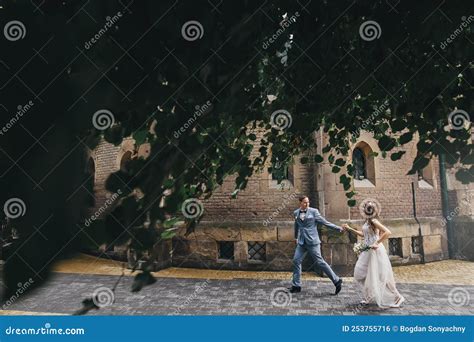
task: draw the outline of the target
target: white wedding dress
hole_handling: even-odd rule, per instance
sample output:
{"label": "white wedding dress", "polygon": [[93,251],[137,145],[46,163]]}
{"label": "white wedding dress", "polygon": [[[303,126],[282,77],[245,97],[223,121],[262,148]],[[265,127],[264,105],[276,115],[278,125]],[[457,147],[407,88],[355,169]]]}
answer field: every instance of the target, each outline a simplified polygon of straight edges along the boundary
{"label": "white wedding dress", "polygon": [[[396,286],[390,261],[386,249],[383,244],[379,244],[379,248],[365,251],[360,254],[354,270],[354,278],[362,287],[362,291],[365,303],[375,303],[380,307],[398,307],[397,303],[402,297],[396,288]],[[364,243],[370,246],[379,239],[379,235],[372,229],[368,223],[365,223],[362,228],[364,236]]]}

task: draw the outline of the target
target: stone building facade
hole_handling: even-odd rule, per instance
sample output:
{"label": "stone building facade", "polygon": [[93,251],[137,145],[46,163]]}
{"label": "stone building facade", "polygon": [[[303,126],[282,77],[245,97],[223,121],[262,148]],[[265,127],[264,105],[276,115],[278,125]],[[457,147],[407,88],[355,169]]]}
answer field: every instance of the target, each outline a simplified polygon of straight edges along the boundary
{"label": "stone building facade", "polygon": [[463,184],[455,179],[454,169],[447,169],[447,177],[449,193],[449,211],[446,219],[443,219],[443,223],[446,227],[451,220],[453,232],[448,241],[451,252],[453,258],[474,261],[474,184]]}
{"label": "stone building facade", "polygon": [[[465,246],[459,246],[461,241],[468,242],[458,235],[448,241],[446,220],[443,219],[438,160],[434,159],[419,175],[406,175],[416,155],[416,141],[403,146],[406,153],[401,160],[394,162],[388,157],[382,159],[376,140],[368,133],[362,133],[359,139],[352,147],[352,153],[344,158],[362,164],[359,179],[354,180],[357,207],[348,208],[345,192],[337,174],[332,173],[327,158],[321,163],[302,164],[297,156],[284,171],[286,179],[280,184],[265,170],[252,176],[246,189],[240,192],[235,200],[229,195],[233,192],[234,178],[230,175],[221,187],[207,200],[203,200],[204,215],[195,232],[185,237],[181,229],[170,245],[161,246],[163,258],[158,264],[162,266],[198,267],[224,269],[276,270],[290,270],[295,246],[293,228],[293,210],[299,206],[298,197],[304,193],[310,198],[311,206],[317,208],[329,221],[339,224],[347,222],[359,228],[363,222],[357,205],[369,197],[378,201],[382,209],[380,218],[392,232],[392,236],[385,243],[393,264],[407,264],[440,260],[448,258],[448,243],[456,244],[455,250],[472,246],[472,241]],[[118,148],[103,141],[91,154],[94,176],[95,207],[100,207],[110,194],[104,189],[104,182],[109,174],[119,169],[124,160],[140,155],[146,157],[150,148],[144,144],[135,152],[132,139],[127,139]],[[351,275],[356,259],[352,247],[357,238],[349,233],[340,234],[324,228],[320,230],[323,256],[340,275]],[[473,236],[473,185],[465,186],[455,181],[454,169],[448,171],[448,181],[454,225],[467,236]],[[320,132],[314,132],[317,145],[316,152],[321,154],[321,146],[325,145],[327,137]],[[308,257],[303,267],[309,270],[312,261]]]}

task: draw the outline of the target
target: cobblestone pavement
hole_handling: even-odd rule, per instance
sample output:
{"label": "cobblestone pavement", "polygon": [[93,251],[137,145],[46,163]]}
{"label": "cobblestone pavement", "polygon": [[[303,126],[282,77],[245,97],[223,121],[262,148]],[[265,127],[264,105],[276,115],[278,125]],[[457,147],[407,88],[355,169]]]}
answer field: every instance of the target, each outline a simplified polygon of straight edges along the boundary
{"label": "cobblestone pavement", "polygon": [[[474,315],[474,296],[473,269],[474,263],[452,260],[419,266],[407,266],[395,268],[399,291],[405,296],[406,302],[401,309],[380,309],[374,306],[363,307],[358,304],[360,299],[357,285],[353,282],[352,278],[344,278],[344,287],[339,295],[333,296],[334,286],[326,278],[318,278],[310,274],[305,275],[303,292],[292,295],[282,290],[289,285],[289,272],[242,272],[180,269],[172,268],[155,273],[158,281],[137,293],[130,293],[133,278],[129,276],[123,277],[115,292],[115,302],[111,305],[90,312],[91,315],[275,315]],[[0,312],[0,314],[70,314],[81,307],[81,301],[101,287],[112,288],[121,272],[120,264],[110,261],[94,260],[95,264],[90,264],[91,259],[83,257],[73,262],[60,264],[51,280],[44,286],[32,294],[19,299]],[[86,265],[89,260],[89,266],[86,273],[81,267]]]}
{"label": "cobblestone pavement", "polygon": [[[441,284],[470,285],[474,286],[474,262],[457,260],[446,260],[420,265],[401,266],[393,268],[397,282],[429,284]],[[156,277],[211,279],[233,279],[237,278],[248,279],[264,279],[287,280],[291,278],[291,272],[247,271],[238,271],[222,270],[179,268],[172,267],[153,273]],[[120,262],[116,261],[93,257],[86,255],[81,255],[74,259],[60,262],[55,267],[55,272],[70,273],[88,274],[119,275],[122,273],[124,265]],[[330,279],[317,277],[312,273],[303,272],[303,279],[309,280],[328,281]],[[343,278],[348,281],[352,281],[352,278]],[[125,270],[126,275],[130,274],[129,270]]]}

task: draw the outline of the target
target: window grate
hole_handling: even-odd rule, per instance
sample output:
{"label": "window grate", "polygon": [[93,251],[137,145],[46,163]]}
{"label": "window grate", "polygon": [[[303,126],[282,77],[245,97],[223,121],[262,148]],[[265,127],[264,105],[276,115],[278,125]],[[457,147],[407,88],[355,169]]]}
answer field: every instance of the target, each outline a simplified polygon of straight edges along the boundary
{"label": "window grate", "polygon": [[421,237],[419,236],[412,236],[411,240],[412,244],[412,253],[416,254],[420,254],[421,252]]}
{"label": "window grate", "polygon": [[402,243],[401,238],[389,238],[389,254],[394,256],[398,256],[402,257],[403,256],[402,251]]}
{"label": "window grate", "polygon": [[230,241],[220,241],[219,244],[219,258],[222,259],[230,260],[234,260],[234,242]]}
{"label": "window grate", "polygon": [[266,259],[266,243],[264,242],[250,241],[248,243],[248,256],[249,260],[265,261]]}

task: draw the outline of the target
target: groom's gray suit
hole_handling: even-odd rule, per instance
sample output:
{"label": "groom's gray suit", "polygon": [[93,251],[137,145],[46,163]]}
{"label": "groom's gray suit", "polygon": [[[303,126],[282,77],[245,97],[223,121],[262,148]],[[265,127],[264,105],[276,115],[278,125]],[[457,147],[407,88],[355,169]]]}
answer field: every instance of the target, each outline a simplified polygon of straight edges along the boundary
{"label": "groom's gray suit", "polygon": [[301,265],[307,251],[310,254],[314,262],[331,280],[335,284],[341,279],[335,274],[331,268],[321,256],[320,240],[317,228],[317,223],[322,224],[328,227],[343,232],[342,228],[334,224],[329,222],[321,216],[318,210],[314,208],[308,207],[303,221],[300,216],[302,208],[294,211],[295,223],[294,222],[295,239],[298,241],[293,260],[293,278],[292,285],[294,286],[301,287],[301,275],[302,269]]}

